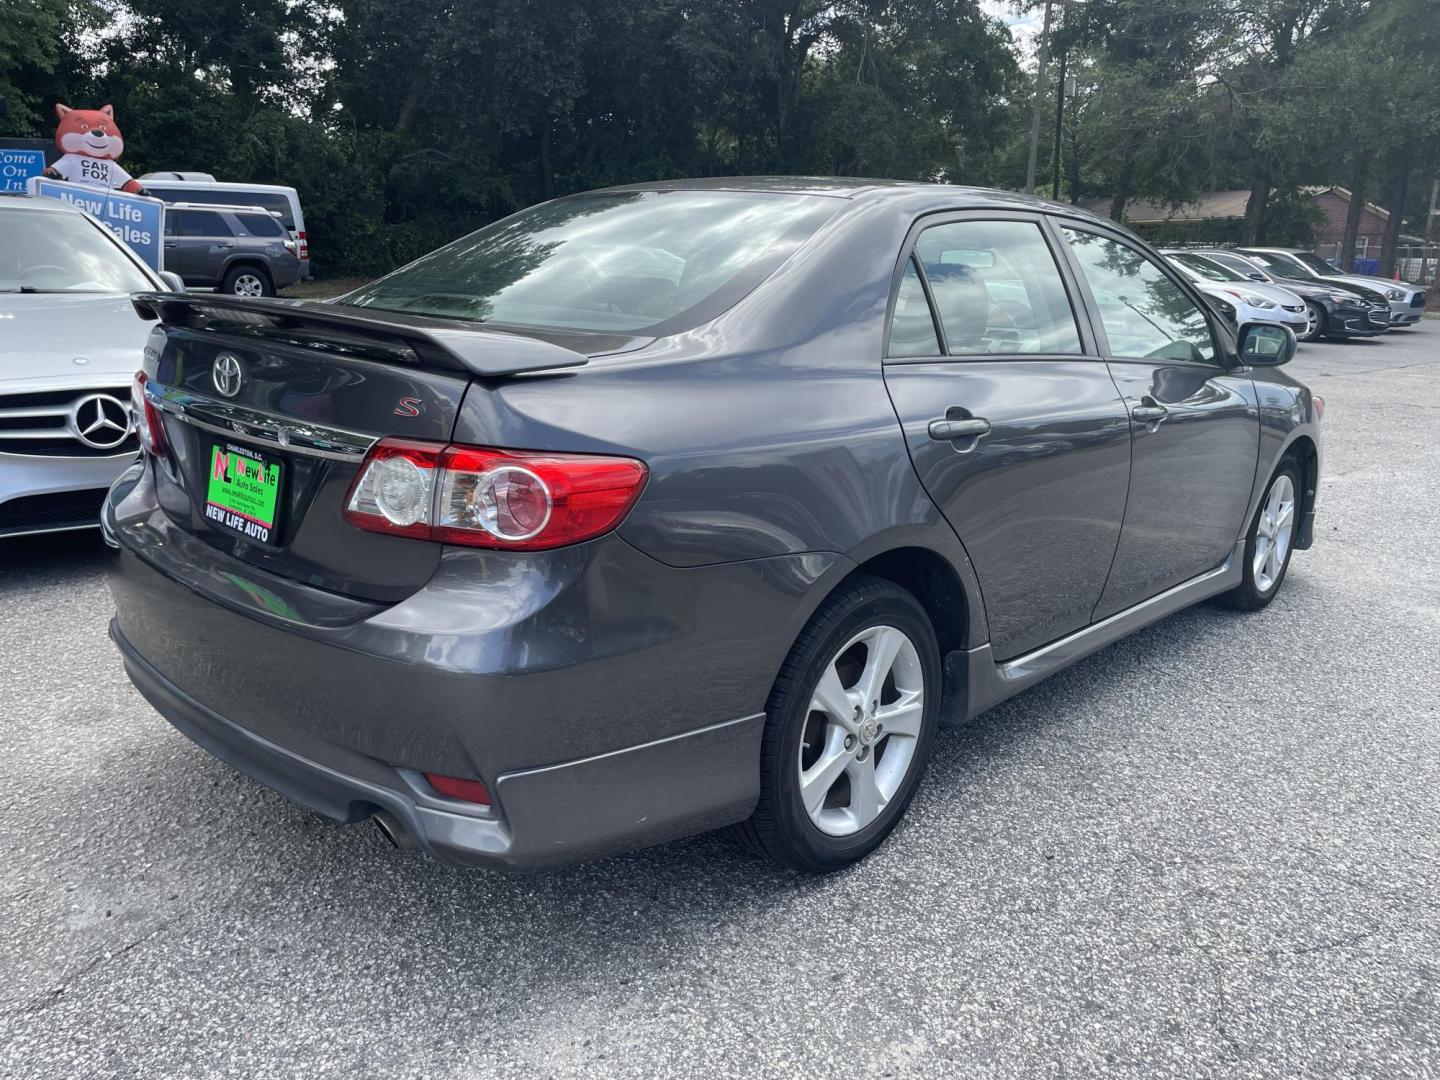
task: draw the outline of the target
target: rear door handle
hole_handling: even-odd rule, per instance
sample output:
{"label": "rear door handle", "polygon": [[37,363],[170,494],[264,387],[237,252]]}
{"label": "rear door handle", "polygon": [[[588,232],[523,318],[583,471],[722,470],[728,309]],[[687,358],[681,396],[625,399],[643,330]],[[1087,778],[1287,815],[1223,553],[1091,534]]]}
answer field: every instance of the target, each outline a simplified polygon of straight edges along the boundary
{"label": "rear door handle", "polygon": [[931,421],[927,428],[930,437],[938,441],[952,441],[969,438],[977,438],[990,434],[991,424],[985,418],[967,418],[965,419],[939,419]]}

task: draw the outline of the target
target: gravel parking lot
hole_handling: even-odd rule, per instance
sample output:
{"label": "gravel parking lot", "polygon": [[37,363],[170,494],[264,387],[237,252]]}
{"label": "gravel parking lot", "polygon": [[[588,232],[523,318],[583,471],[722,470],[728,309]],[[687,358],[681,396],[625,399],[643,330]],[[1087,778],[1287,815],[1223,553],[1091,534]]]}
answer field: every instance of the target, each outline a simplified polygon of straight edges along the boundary
{"label": "gravel parking lot", "polygon": [[868,863],[826,880],[797,879],[769,869],[722,834],[537,877],[458,871],[388,848],[370,828],[338,829],[232,772],[175,732],[131,689],[104,631],[112,608],[96,537],[7,542],[0,558],[0,1076],[19,1077],[941,1076],[1436,1076],[1440,1066],[1440,322],[1374,342],[1306,345],[1291,368],[1328,400],[1319,542],[1297,557],[1279,600],[1249,618],[1206,606],[1166,620],[938,740],[934,762],[906,823]]}

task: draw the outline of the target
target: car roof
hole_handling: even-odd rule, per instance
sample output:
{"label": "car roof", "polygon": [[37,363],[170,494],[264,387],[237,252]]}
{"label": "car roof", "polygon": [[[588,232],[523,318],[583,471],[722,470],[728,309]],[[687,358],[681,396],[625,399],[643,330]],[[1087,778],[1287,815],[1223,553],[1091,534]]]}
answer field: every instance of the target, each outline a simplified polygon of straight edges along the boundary
{"label": "car roof", "polygon": [[26,211],[42,211],[71,213],[84,215],[84,211],[68,201],[48,196],[33,196],[20,193],[0,197],[0,209],[12,209]]}
{"label": "car roof", "polygon": [[1296,254],[1305,252],[1308,249],[1288,247],[1272,247],[1248,246],[1238,250],[1245,251],[1251,251],[1282,254]]}
{"label": "car roof", "polygon": [[271,211],[261,206],[248,204],[228,204],[194,203],[180,201],[167,204],[167,209],[178,209],[204,211],[221,211],[268,214],[277,217],[281,217],[277,211]]}
{"label": "car roof", "polygon": [[166,176],[153,176],[147,174],[139,179],[143,181],[151,181],[154,186],[172,190],[187,188],[198,190],[254,190],[285,193],[298,196],[297,189],[289,185],[232,181],[207,180],[203,181],[176,179]]}
{"label": "car roof", "polygon": [[1073,205],[1058,203],[1025,194],[996,189],[880,178],[807,176],[725,176],[638,183],[599,189],[606,192],[639,191],[737,191],[811,195],[856,201],[903,201],[912,206],[919,204],[921,210],[1006,209],[1028,209],[1059,213],[1116,228],[1116,222]]}

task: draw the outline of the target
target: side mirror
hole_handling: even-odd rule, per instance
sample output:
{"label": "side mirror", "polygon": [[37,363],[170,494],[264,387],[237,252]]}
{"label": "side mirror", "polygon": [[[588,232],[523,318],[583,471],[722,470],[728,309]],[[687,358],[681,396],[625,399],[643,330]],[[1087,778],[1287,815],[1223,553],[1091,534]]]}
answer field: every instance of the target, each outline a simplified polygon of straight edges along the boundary
{"label": "side mirror", "polygon": [[159,276],[172,291],[184,292],[186,287],[181,277],[177,274],[171,271],[161,271]]}
{"label": "side mirror", "polygon": [[1246,366],[1273,367],[1288,363],[1294,356],[1297,345],[1295,334],[1287,327],[1274,324],[1256,323],[1247,325],[1242,332],[1240,344],[1240,359]]}

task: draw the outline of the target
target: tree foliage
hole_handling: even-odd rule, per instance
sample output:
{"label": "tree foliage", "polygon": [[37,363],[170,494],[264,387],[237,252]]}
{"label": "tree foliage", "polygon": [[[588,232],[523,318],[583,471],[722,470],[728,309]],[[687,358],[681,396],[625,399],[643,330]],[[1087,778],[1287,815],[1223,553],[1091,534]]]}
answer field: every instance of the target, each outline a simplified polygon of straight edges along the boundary
{"label": "tree foliage", "polygon": [[[781,172],[887,176],[1011,187],[1022,184],[1033,80],[1029,58],[982,0],[228,0],[0,0],[0,133],[44,137],[53,130],[52,102],[116,106],[132,171],[193,168],[226,178],[290,183],[302,190],[318,271],[367,273],[388,268],[461,232],[547,197],[607,184],[689,175]],[[1064,197],[1105,196],[1117,214],[1138,197],[1180,203],[1219,187],[1247,187],[1256,192],[1243,233],[1295,234],[1305,228],[1294,194],[1303,184],[1366,182],[1412,211],[1440,157],[1439,0],[1091,0],[1064,6],[1051,43],[1081,87],[1066,106]]]}

